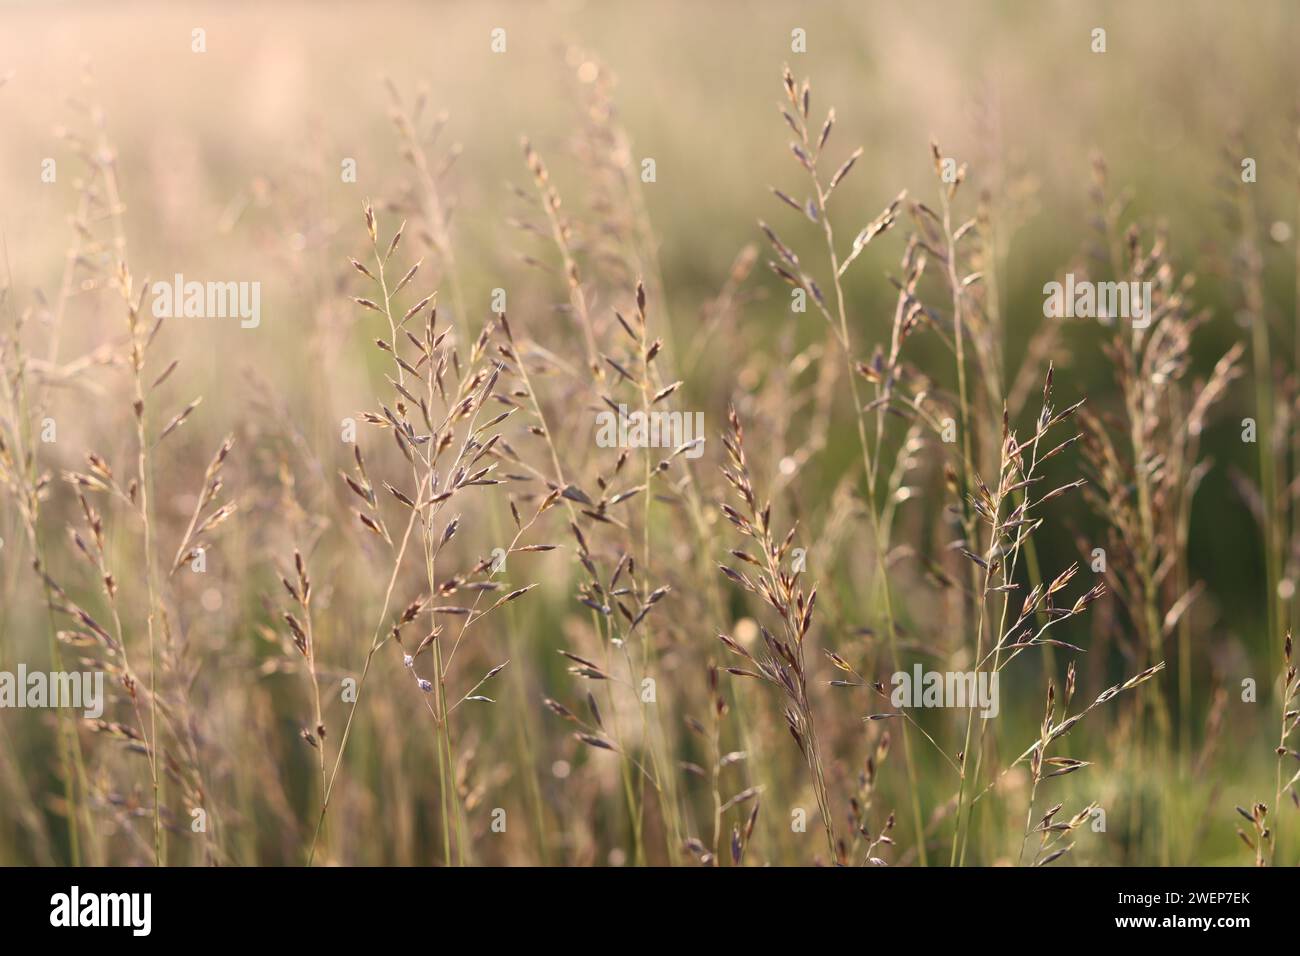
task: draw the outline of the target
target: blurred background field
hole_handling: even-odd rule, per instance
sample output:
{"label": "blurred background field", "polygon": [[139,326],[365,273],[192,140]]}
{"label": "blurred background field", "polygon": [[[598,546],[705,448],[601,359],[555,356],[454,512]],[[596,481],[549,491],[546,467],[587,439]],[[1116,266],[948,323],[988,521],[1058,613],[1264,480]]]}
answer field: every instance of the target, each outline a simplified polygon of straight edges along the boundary
{"label": "blurred background field", "polygon": [[[1249,186],[1278,403],[1295,390],[1300,161],[1296,4],[1148,3],[0,3],[0,220],[6,293],[7,374],[25,354],[33,405],[57,423],[57,441],[36,444],[36,472],[51,475],[38,522],[50,574],[86,609],[105,605],[65,529],[82,521],[74,488],[60,478],[94,450],[127,475],[137,452],[128,375],[106,362],[126,334],[123,304],[93,264],[79,268],[53,351],[51,315],[73,241],[78,181],[94,180],[67,135],[94,141],[99,113],[121,189],[127,257],[134,278],[261,282],[261,327],[183,318],[163,323],[149,378],[181,360],[161,394],[153,428],[200,393],[204,401],[156,455],[157,554],[170,563],[213,453],[233,433],[225,493],[239,508],[214,539],[204,576],[180,572],[164,597],[178,635],[166,685],[176,696],[178,779],[168,783],[166,859],[175,864],[300,864],[307,859],[321,806],[319,755],[299,733],[313,723],[311,692],[280,615],[288,599],[278,580],[301,548],[311,572],[329,768],[349,713],[337,683],[360,672],[384,602],[393,553],[353,518],[341,421],[393,401],[385,320],[352,301],[373,293],[347,257],[373,264],[362,209],[374,202],[381,246],[408,219],[399,262],[425,261],[400,308],[437,289],[440,323],[492,329],[492,290],[503,289],[569,480],[593,494],[614,460],[591,439],[602,391],[581,386],[584,356],[555,247],[513,224],[546,220],[511,190],[537,195],[519,143],[526,134],[565,201],[601,352],[624,348],[614,310],[632,316],[635,279],[645,277],[651,338],[663,336],[666,381],[683,380],[673,407],[704,412],[709,441],[688,482],[630,510],[626,529],[592,526],[592,554],[606,578],[623,552],[651,555],[638,587],[671,586],[632,639],[634,674],[655,674],[658,700],[647,709],[623,683],[576,680],[559,648],[605,661],[610,645],[575,596],[584,577],[562,507],[543,514],[527,538],[559,549],[509,556],[505,586],[540,585],[468,636],[455,661],[453,702],[497,663],[510,665],[449,721],[456,768],[445,773],[426,701],[386,646],[368,676],[315,863],[696,864],[691,837],[730,863],[731,828],[751,826],[745,864],[828,862],[809,773],[784,724],[779,694],[723,671],[721,738],[711,750],[708,664],[737,665],[715,635],[753,636],[774,615],[715,572],[740,542],[716,505],[733,500],[719,473],[728,405],[741,410],[754,485],[773,500],[781,534],[795,518],[821,601],[808,657],[833,812],[847,815],[864,763],[889,732],[892,750],[868,788],[872,834],[896,812],[888,863],[917,864],[913,795],[927,824],[928,862],[948,863],[962,721],[948,713],[923,715],[938,748],[913,735],[914,783],[904,771],[899,722],[863,722],[881,704],[868,690],[826,688],[838,673],[823,648],[887,681],[873,544],[852,492],[860,459],[847,383],[840,375],[824,447],[805,459],[820,361],[838,362],[816,309],[793,315],[757,221],[768,221],[824,275],[820,230],[773,199],[769,185],[805,196],[804,174],[788,151],[780,70],[811,78],[813,126],[834,105],[831,157],[865,149],[834,201],[841,247],[900,192],[939,209],[930,140],[968,167],[957,218],[989,213],[1002,324],[997,332],[1011,381],[1042,324],[1042,285],[1082,266],[1094,237],[1093,157],[1104,156],[1112,195],[1132,194],[1122,222],[1167,229],[1170,259],[1198,277],[1190,296],[1208,316],[1193,338],[1186,380],[1204,379],[1234,342],[1252,343],[1241,277],[1240,160],[1255,157],[1259,179]],[[1100,710],[1068,738],[1068,753],[1093,765],[1045,785],[1035,806],[1105,807],[1105,832],[1085,826],[1060,864],[1250,864],[1233,807],[1264,801],[1281,819],[1278,862],[1300,859],[1300,818],[1291,799],[1274,808],[1281,634],[1269,634],[1265,544],[1251,503],[1260,449],[1241,441],[1242,418],[1260,417],[1253,351],[1238,379],[1210,415],[1200,449],[1210,464],[1192,505],[1185,566],[1204,588],[1186,613],[1192,650],[1160,676],[1185,731],[1156,746],[1134,733],[1129,704]],[[0,864],[153,862],[149,773],[145,757],[110,735],[73,727],[81,769],[61,761],[58,722],[49,712],[0,712]],[[972,623],[924,572],[926,560],[965,576],[951,552],[941,450],[926,447],[899,515],[889,573],[905,659],[938,668],[971,666]],[[1046,689],[1074,658],[1083,702],[1135,673],[1127,617],[1106,597],[1060,636],[1087,651],[1022,656],[1002,678],[1002,710],[984,768],[1003,768],[1037,737]],[[18,509],[8,496],[0,502],[0,669],[49,667],[52,625]],[[888,341],[906,232],[902,218],[844,276],[856,360]],[[1084,321],[1066,324],[1051,352],[1059,408],[1085,397],[1097,416],[1124,410],[1103,345],[1115,331]],[[1015,864],[1030,795],[1024,767],[1009,771],[980,810],[966,863]],[[1077,494],[1051,501],[1036,553],[1046,575],[1087,559],[1101,524]],[[129,642],[143,642],[145,577],[136,524],[104,504]],[[466,501],[449,569],[467,569],[492,551],[511,520],[506,495],[493,487]],[[390,85],[415,123],[448,210],[449,260],[392,120]],[[591,689],[625,756],[584,745],[542,699],[586,713]],[[361,422],[358,439],[374,484],[411,482],[391,437]],[[940,336],[918,332],[906,355],[946,395],[959,386]],[[505,439],[544,472],[548,447],[525,430],[526,411],[502,426]],[[418,560],[398,578],[389,618],[426,589]],[[1285,499],[1295,418],[1275,413]],[[717,816],[710,763],[729,751],[745,754],[719,768],[721,799],[742,798]],[[509,491],[525,518],[546,493],[538,481]],[[211,823],[201,835],[189,827],[196,779]],[[1074,449],[1053,463],[1062,481],[1082,472]],[[1285,543],[1299,526],[1287,505],[1277,532]],[[1296,620],[1294,602],[1274,597],[1281,625]],[[1093,28],[1106,28],[1106,53],[1090,51]],[[696,488],[707,535],[687,512]],[[807,832],[791,830],[792,809],[807,809]],[[807,53],[791,52],[793,29],[806,30]],[[1242,679],[1258,683],[1258,702],[1242,701]],[[492,29],[505,28],[505,52],[492,52]],[[946,309],[940,284],[921,294]],[[637,181],[650,157],[656,181]]]}

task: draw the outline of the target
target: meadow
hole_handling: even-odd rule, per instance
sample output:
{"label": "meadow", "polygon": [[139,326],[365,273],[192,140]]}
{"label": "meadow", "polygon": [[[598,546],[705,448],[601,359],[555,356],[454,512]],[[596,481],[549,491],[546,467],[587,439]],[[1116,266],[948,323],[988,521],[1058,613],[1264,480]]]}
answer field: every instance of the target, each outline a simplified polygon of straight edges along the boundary
{"label": "meadow", "polygon": [[[556,3],[3,3],[0,18],[0,865],[970,866],[1293,865],[1300,861],[1300,683],[1290,634],[1300,628],[1300,114],[1294,51],[1300,10],[1285,2],[1017,3]],[[52,677],[37,703],[21,673],[102,675],[103,708],[52,706],[56,691],[95,686]]]}

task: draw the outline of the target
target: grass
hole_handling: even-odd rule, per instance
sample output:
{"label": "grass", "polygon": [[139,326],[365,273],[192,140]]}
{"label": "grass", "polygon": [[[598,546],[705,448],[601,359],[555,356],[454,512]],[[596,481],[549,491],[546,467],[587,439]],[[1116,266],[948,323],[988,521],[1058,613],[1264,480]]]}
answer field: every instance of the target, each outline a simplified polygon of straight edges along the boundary
{"label": "grass", "polygon": [[[230,228],[213,251],[168,259],[149,235],[169,207],[198,210],[198,194],[155,177],[111,135],[144,108],[86,85],[56,188],[72,219],[65,251],[25,277],[8,265],[0,313],[0,668],[103,669],[110,698],[99,721],[68,710],[18,713],[0,732],[0,862],[186,865],[900,865],[1291,864],[1300,858],[1295,769],[1296,677],[1292,646],[1300,455],[1292,295],[1295,195],[1234,181],[1245,146],[1226,138],[1225,226],[1176,231],[1099,156],[1072,161],[1077,182],[1047,181],[1047,199],[1079,211],[1045,247],[1029,203],[1033,178],[911,136],[905,177],[889,176],[891,148],[865,128],[854,88],[823,60],[818,89],[772,56],[769,86],[728,86],[722,97],[746,118],[777,100],[778,117],[711,132],[716,154],[694,171],[663,151],[651,181],[608,65],[571,47],[562,95],[530,116],[521,159],[509,140],[450,141],[475,125],[436,110],[431,92],[386,79],[379,93],[392,133],[363,158],[365,188],[323,197],[270,175],[218,218]],[[268,320],[255,332],[153,315],[146,270],[223,280],[262,277]],[[1151,282],[1152,322],[1041,319],[1043,281],[1068,273],[1085,280]],[[606,448],[594,441],[597,413],[622,406],[642,413],[703,411],[708,433],[701,442]],[[894,703],[894,677],[914,670],[999,677],[1000,712]],[[742,202],[682,228],[683,209],[734,189]],[[334,172],[332,148],[303,144],[296,160]],[[680,99],[657,108],[688,126],[702,105]],[[513,179],[503,202],[487,198],[498,167]]]}

